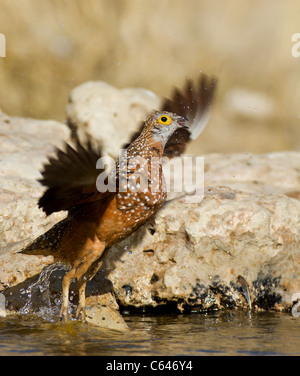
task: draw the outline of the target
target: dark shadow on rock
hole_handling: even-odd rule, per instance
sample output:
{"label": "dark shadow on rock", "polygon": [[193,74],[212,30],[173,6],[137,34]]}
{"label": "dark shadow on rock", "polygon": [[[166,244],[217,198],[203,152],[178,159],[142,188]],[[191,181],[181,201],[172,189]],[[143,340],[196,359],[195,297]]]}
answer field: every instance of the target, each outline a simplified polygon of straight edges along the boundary
{"label": "dark shadow on rock", "polygon": [[[47,267],[42,270],[40,274],[27,279],[23,282],[10,288],[5,289],[2,293],[4,294],[6,301],[6,306],[7,310],[27,313],[32,312],[38,312],[43,307],[56,307],[61,304],[62,290],[62,280],[68,269],[53,270],[46,280],[41,279],[41,276],[48,267]],[[86,292],[86,297],[94,295],[98,296],[113,291],[113,285],[105,276],[105,272],[100,270],[92,280],[87,283]],[[77,282],[73,281],[70,286],[70,301],[76,305],[78,302],[78,291]]]}

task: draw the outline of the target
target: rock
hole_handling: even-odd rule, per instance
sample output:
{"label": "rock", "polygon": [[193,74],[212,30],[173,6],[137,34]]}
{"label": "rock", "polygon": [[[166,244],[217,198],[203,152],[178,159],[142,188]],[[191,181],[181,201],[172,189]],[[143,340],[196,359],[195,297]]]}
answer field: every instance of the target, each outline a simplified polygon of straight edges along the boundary
{"label": "rock", "polygon": [[113,284],[115,293],[122,305],[139,307],[150,306],[174,302],[180,310],[201,310],[242,307],[247,304],[237,278],[242,275],[248,283],[253,305],[259,308],[283,310],[292,305],[292,295],[300,290],[300,265],[299,261],[300,251],[300,202],[283,194],[256,194],[243,192],[224,187],[207,189],[203,201],[196,204],[186,204],[184,197],[170,202],[156,215],[153,220],[121,243],[112,248],[106,260],[107,268],[112,268],[109,277]]}
{"label": "rock", "polygon": [[[282,310],[290,309],[292,305],[292,296],[300,292],[299,276],[300,196],[300,152],[282,152],[259,155],[245,153],[229,155],[214,154],[205,156],[204,175],[206,189],[204,198],[199,195],[193,202],[181,194],[175,195],[153,219],[128,238],[111,249],[102,270],[112,283],[117,300],[124,306],[135,307],[154,307],[164,305],[187,312],[194,311],[248,307],[243,286],[239,282],[242,276],[248,284],[253,308]],[[70,132],[66,126],[56,122],[14,118],[0,114],[0,132],[4,141],[1,151],[0,192],[0,280],[2,292],[6,297],[9,306],[18,310],[24,303],[24,299],[15,299],[21,287],[24,291],[36,279],[35,275],[52,262],[52,258],[23,255],[17,253],[22,247],[65,217],[66,213],[61,212],[46,218],[36,204],[44,189],[35,181],[39,176],[38,172],[47,155],[53,151],[54,146],[61,146],[63,140],[69,140]],[[129,89],[117,90],[104,83],[87,83],[73,90],[67,110],[69,121],[78,123],[80,138],[87,134],[94,134],[104,143],[106,152],[117,155],[119,146],[128,140],[130,132],[144,118],[144,114],[158,105],[158,99],[139,89]],[[92,320],[97,322],[117,307],[111,305],[109,309],[100,309],[98,300],[91,299],[89,304]],[[99,286],[90,290],[91,297],[104,295],[112,290],[106,288],[102,292],[103,282],[98,273],[88,286]],[[52,288],[51,293],[54,297],[60,288],[61,280]],[[115,315],[117,325],[120,317]]]}
{"label": "rock", "polygon": [[1,161],[0,176],[7,179],[0,182],[3,188],[3,183],[7,180],[8,188],[11,186],[9,178],[16,177],[18,183],[21,178],[32,180],[40,177],[39,172],[43,163],[47,161],[47,156],[51,154],[55,147],[61,147],[64,141],[70,140],[70,131],[67,125],[54,121],[49,121],[30,119],[26,119],[15,117],[10,117],[0,111],[0,122],[1,152],[0,150]]}
{"label": "rock", "polygon": [[131,134],[135,132],[148,114],[158,109],[160,102],[159,98],[152,92],[144,89],[135,88],[117,89],[110,85],[104,82],[86,82],[73,90],[70,94],[69,102],[66,108],[66,112],[69,123],[76,124],[78,133],[80,139],[85,139],[86,135],[91,136],[97,140],[101,141],[103,148],[103,152],[109,154],[115,158],[119,157],[119,149],[123,147],[129,140]]}
{"label": "rock", "polygon": [[36,237],[47,230],[55,223],[67,215],[63,213],[57,213],[48,217],[37,207],[37,201],[43,191],[43,187],[35,180],[41,177],[39,172],[43,163],[47,161],[47,156],[52,154],[55,147],[62,147],[64,140],[68,141],[70,136],[69,128],[64,124],[53,121],[45,121],[10,117],[0,112],[0,131],[1,143],[0,158],[1,162],[0,173],[0,266],[0,282],[6,287],[19,283],[35,274],[40,272],[42,268],[52,262],[52,257],[25,257],[16,253]]}
{"label": "rock", "polygon": [[109,307],[101,306],[92,306],[87,308],[87,317],[86,319],[88,323],[99,327],[116,330],[120,331],[129,330],[129,328],[125,322],[121,314],[117,311]]}
{"label": "rock", "polygon": [[246,153],[234,154],[213,154],[205,156],[205,186],[225,185],[229,187],[251,193],[261,193],[265,194],[282,193],[295,198],[300,198],[300,182],[299,178],[300,152],[273,152],[275,153],[259,154]]}
{"label": "rock", "polygon": [[129,329],[122,316],[118,311],[118,306],[110,293],[95,297],[90,297],[86,299],[87,308],[86,309],[86,319],[89,324],[95,325],[99,327],[117,330],[122,331]]}
{"label": "rock", "polygon": [[236,89],[231,91],[226,95],[225,102],[225,107],[230,109],[231,116],[234,114],[239,116],[260,119],[266,119],[270,118],[274,115],[276,106],[272,98],[268,96],[263,93],[241,89]]}

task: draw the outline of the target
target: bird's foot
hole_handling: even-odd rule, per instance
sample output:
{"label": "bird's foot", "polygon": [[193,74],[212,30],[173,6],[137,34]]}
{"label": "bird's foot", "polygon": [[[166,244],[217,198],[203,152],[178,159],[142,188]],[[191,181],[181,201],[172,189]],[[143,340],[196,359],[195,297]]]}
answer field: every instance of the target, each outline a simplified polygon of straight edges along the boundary
{"label": "bird's foot", "polygon": [[68,322],[68,307],[66,307],[63,305],[62,305],[59,316],[61,321]]}
{"label": "bird's foot", "polygon": [[76,312],[76,319],[78,319],[83,322],[86,322],[86,317],[85,306],[83,306],[79,304],[77,309]]}

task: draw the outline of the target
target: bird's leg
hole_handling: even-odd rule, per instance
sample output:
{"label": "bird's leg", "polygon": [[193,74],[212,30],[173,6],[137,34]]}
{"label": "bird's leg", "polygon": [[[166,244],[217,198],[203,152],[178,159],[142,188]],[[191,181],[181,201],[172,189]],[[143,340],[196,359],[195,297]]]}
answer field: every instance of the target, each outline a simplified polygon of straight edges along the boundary
{"label": "bird's leg", "polygon": [[[95,275],[101,264],[97,262],[99,261],[105,249],[105,243],[101,242],[97,239],[93,242],[93,246],[87,249],[86,253],[75,261],[74,265],[75,275],[77,279],[78,283],[79,293],[79,300],[78,307],[76,313],[76,318],[80,318],[84,322],[86,318],[85,309],[85,293],[86,283]],[[76,269],[75,268],[76,264]]]}
{"label": "bird's leg", "polygon": [[60,316],[63,321],[67,322],[68,320],[68,315],[69,295],[69,289],[71,281],[76,277],[76,269],[72,268],[64,277],[62,283],[62,288],[63,292],[62,297],[62,304],[60,312]]}
{"label": "bird's leg", "polygon": [[76,313],[76,317],[78,320],[78,318],[83,322],[87,321],[86,320],[85,305],[85,297],[86,279],[84,278],[82,278],[78,280],[79,296],[79,302]]}

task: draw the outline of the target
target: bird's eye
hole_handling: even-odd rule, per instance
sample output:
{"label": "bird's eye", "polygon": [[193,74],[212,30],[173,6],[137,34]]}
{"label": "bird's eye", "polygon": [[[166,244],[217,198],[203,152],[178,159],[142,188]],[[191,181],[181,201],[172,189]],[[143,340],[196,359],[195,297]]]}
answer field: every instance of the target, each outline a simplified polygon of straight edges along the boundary
{"label": "bird's eye", "polygon": [[172,123],[172,119],[168,116],[166,115],[162,115],[158,120],[159,123],[164,125],[168,125]]}

